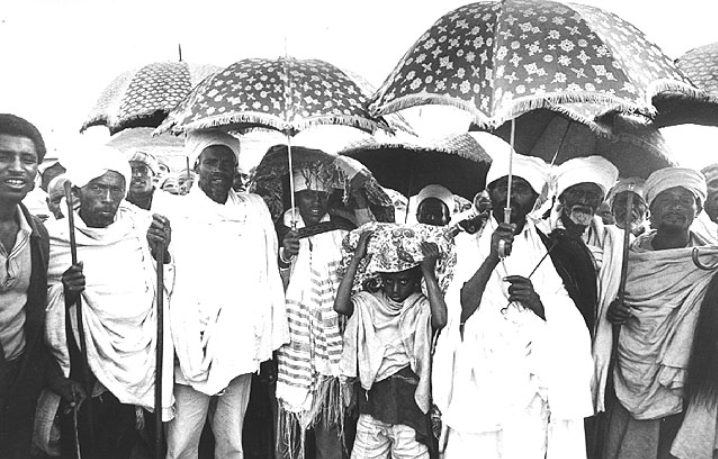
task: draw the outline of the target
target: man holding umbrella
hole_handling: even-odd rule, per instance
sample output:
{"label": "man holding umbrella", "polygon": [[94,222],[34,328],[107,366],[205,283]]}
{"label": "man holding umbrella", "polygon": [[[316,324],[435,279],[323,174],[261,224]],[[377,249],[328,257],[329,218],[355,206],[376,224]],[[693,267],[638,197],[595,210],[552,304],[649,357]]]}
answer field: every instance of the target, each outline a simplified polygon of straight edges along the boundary
{"label": "man holding umbrella", "polygon": [[445,444],[445,459],[475,457],[498,458],[544,459],[548,450],[553,458],[578,459],[585,457],[583,418],[592,412],[590,393],[591,361],[589,332],[548,255],[548,250],[534,225],[527,217],[548,179],[547,165],[540,159],[513,155],[513,181],[510,199],[511,223],[503,223],[508,194],[508,164],[501,160],[493,161],[486,180],[492,204],[492,215],[481,233],[457,235],[457,262],[454,279],[447,293],[448,323],[439,338],[435,355],[432,379],[434,402],[442,413],[445,426],[441,442]]}
{"label": "man holding umbrella", "polygon": [[173,254],[177,270],[170,317],[178,364],[175,368],[176,415],[168,427],[168,459],[197,457],[201,431],[209,418],[215,438],[215,457],[226,459],[243,458],[242,429],[251,391],[251,374],[259,371],[261,363],[271,359],[273,351],[287,341],[287,323],[282,285],[277,264],[277,237],[266,205],[259,195],[233,192],[232,185],[240,149],[239,140],[217,129],[190,131],[186,140],[186,152],[199,177],[198,185],[191,188],[182,208],[171,214],[173,221]]}
{"label": "man holding umbrella", "polygon": [[[161,251],[166,253],[170,240],[169,221],[160,215],[152,215],[125,202],[126,187],[130,182],[130,169],[126,159],[119,151],[107,146],[79,145],[67,167],[67,175],[79,197],[80,207],[71,217],[49,222],[50,244],[46,333],[56,359],[66,374],[76,379],[82,373],[86,390],[91,397],[80,410],[77,425],[67,415],[61,424],[63,456],[72,457],[81,452],[82,457],[129,458],[139,439],[136,425],[142,425],[144,411],[160,408],[166,420],[171,414],[171,365],[156,369],[157,315],[154,298],[165,293],[156,281],[156,259]],[[164,397],[161,407],[155,407],[155,384],[157,371],[163,371]],[[164,362],[172,362],[172,344],[164,347]],[[77,251],[78,263],[72,263],[74,245]],[[68,228],[68,222],[74,222],[75,228]],[[79,307],[82,321],[77,320]],[[172,266],[163,267],[171,272]]]}

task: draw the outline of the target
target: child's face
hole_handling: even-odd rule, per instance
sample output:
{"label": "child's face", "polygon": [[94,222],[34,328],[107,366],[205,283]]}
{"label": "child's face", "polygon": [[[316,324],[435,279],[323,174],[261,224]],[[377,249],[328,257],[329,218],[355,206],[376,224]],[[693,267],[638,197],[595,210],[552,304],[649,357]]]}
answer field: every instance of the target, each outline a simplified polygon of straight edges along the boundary
{"label": "child's face", "polygon": [[391,273],[381,273],[383,284],[382,288],[386,295],[395,302],[403,302],[415,289],[416,282],[418,282],[418,278],[416,270],[408,270],[406,271]]}

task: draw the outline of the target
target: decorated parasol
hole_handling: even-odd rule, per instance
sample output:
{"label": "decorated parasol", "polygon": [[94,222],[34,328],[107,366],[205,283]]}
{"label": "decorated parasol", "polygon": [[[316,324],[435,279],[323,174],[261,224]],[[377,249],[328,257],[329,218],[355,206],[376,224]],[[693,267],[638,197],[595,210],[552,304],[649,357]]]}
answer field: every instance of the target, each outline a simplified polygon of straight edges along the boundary
{"label": "decorated parasol", "polygon": [[193,87],[208,76],[219,70],[221,67],[210,65],[195,65],[181,62],[164,62],[154,63],[125,72],[114,79],[104,90],[82,126],[81,131],[93,126],[107,126],[112,135],[126,128],[139,127],[158,127],[169,111],[188,95]]}

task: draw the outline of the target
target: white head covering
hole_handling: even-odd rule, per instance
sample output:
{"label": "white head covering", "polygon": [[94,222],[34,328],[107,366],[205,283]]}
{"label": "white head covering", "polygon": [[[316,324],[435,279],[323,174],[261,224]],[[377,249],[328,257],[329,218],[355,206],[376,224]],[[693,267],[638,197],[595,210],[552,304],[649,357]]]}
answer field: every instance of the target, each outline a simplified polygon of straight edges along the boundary
{"label": "white head covering", "polygon": [[609,207],[613,207],[613,201],[617,195],[625,191],[632,191],[643,198],[644,194],[645,180],[638,177],[622,178],[612,187],[606,199]]}
{"label": "white head covering", "polygon": [[221,145],[229,147],[232,151],[238,165],[240,152],[240,144],[238,139],[223,131],[215,128],[216,129],[202,129],[189,132],[185,141],[185,153],[188,158],[191,165],[195,164],[203,150],[208,147],[215,145]]}
{"label": "white head covering", "polygon": [[129,163],[136,162],[144,164],[149,168],[154,175],[158,174],[160,172],[157,159],[153,154],[139,149],[136,149],[131,152],[128,161]]}
{"label": "white head covering", "polygon": [[655,198],[663,191],[671,188],[680,187],[684,188],[692,192],[694,196],[700,200],[701,205],[704,203],[707,196],[707,191],[706,182],[703,174],[693,169],[678,167],[670,167],[655,171],[647,179],[645,185],[645,199],[650,207]]}
{"label": "white head covering", "polygon": [[125,183],[125,192],[128,188],[131,180],[131,169],[126,157],[118,150],[110,146],[83,141],[78,143],[74,147],[72,156],[68,155],[63,161],[66,168],[66,175],[74,186],[79,187],[83,187],[93,180],[102,176],[109,171],[116,172],[123,176]]}
{"label": "white head covering", "polygon": [[574,158],[565,162],[556,168],[554,179],[556,187],[556,197],[560,196],[567,188],[584,182],[594,183],[600,187],[603,193],[604,199],[607,195],[608,191],[612,188],[618,177],[618,169],[608,160],[600,156],[595,155],[593,156]]}
{"label": "white head covering", "polygon": [[417,203],[417,208],[425,199],[434,198],[439,200],[446,204],[450,214],[453,213],[455,205],[453,194],[444,186],[436,184],[431,184],[426,186],[418,193],[416,201]]}
{"label": "white head covering", "polygon": [[[526,180],[535,192],[540,195],[549,180],[549,167],[541,158],[526,156],[514,153],[511,166],[512,170],[512,175]],[[486,180],[487,187],[498,179],[508,176],[509,170],[509,155],[494,158],[487,175]]]}

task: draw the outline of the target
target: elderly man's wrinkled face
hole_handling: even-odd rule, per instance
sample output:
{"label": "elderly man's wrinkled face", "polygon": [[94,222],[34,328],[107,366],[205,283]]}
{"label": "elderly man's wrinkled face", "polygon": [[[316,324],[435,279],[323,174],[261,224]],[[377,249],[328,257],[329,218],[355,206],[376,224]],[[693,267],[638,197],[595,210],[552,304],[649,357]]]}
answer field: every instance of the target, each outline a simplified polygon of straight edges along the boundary
{"label": "elderly man's wrinkled face", "polygon": [[707,189],[708,193],[704,208],[707,213],[712,221],[718,222],[718,178],[713,179],[707,183]]}
{"label": "elderly man's wrinkled face", "polygon": [[[538,195],[527,181],[520,177],[513,177],[510,205],[511,211],[511,223],[517,225],[517,227],[522,228],[526,220],[527,215],[532,211]],[[491,184],[488,190],[492,205],[492,212],[495,219],[499,222],[504,222],[504,208],[506,207],[508,192],[508,177],[502,177]]]}
{"label": "elderly man's wrinkled face", "polygon": [[213,145],[204,149],[199,158],[197,169],[199,186],[209,198],[223,205],[226,201],[233,183],[236,167],[236,157],[230,148],[224,145]]}
{"label": "elderly man's wrinkled face", "polygon": [[130,193],[138,195],[143,195],[151,193],[153,188],[153,171],[144,163],[135,161],[131,161],[130,163],[132,174],[131,182],[129,190]]}
{"label": "elderly man's wrinkled face", "polygon": [[420,223],[433,226],[447,226],[451,217],[450,210],[444,202],[436,198],[425,198],[419,205],[417,209],[417,221]]}
{"label": "elderly man's wrinkled face", "polygon": [[630,230],[634,231],[643,224],[647,217],[648,209],[646,202],[640,195],[632,191],[627,190],[621,192],[616,195],[613,201],[612,213],[615,220],[615,225],[624,230],[626,226],[627,203],[629,195],[632,197],[632,210],[630,220]]}
{"label": "elderly man's wrinkled face", "polygon": [[30,138],[4,134],[0,134],[0,201],[15,203],[21,202],[34,186],[34,180],[37,173],[38,159],[36,148],[34,143]]}
{"label": "elderly man's wrinkled face", "polygon": [[692,192],[682,187],[673,187],[659,193],[653,201],[650,207],[651,216],[650,217],[652,227],[658,231],[673,232],[688,231],[695,218],[702,209],[696,198]]}
{"label": "elderly man's wrinkled face", "polygon": [[97,228],[103,228],[108,226],[113,222],[119,206],[125,195],[125,178],[120,174],[113,171],[108,171],[102,176],[91,181],[80,189],[80,216],[88,227]]}
{"label": "elderly man's wrinkled face", "polygon": [[562,217],[569,220],[574,224],[580,226],[588,226],[604,198],[602,190],[597,184],[589,182],[584,182],[572,186],[563,191],[559,197],[559,201],[563,207],[563,212]]}

